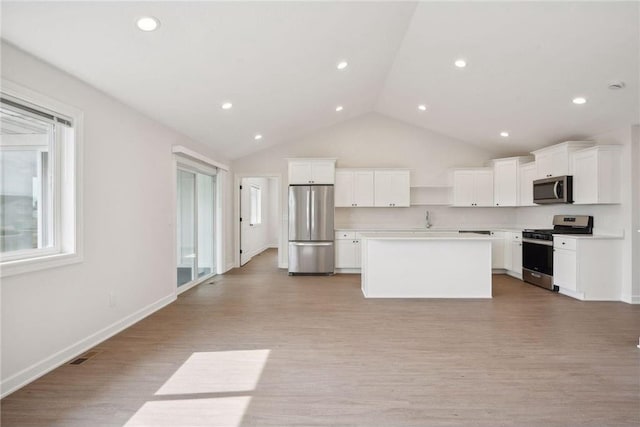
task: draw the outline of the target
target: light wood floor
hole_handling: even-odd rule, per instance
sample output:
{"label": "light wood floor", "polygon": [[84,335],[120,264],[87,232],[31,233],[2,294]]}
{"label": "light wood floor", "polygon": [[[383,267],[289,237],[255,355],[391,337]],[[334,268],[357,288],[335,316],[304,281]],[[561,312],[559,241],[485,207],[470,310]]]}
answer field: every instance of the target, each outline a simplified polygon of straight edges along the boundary
{"label": "light wood floor", "polygon": [[581,302],[528,285],[506,276],[494,276],[493,300],[365,300],[360,293],[359,276],[291,277],[276,268],[275,251],[267,251],[246,266],[186,292],[178,301],[97,347],[98,355],[81,365],[61,367],[2,400],[2,426],[242,425],[258,426],[640,426],[640,350],[636,348],[640,327],[640,307],[619,303]]}

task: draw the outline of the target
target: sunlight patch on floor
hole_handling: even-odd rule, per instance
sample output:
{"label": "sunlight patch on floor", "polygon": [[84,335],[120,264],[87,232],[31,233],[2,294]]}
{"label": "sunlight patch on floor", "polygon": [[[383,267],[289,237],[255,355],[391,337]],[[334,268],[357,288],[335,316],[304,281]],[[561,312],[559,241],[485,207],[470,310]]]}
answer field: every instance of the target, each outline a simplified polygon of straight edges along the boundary
{"label": "sunlight patch on floor", "polygon": [[[267,348],[257,350],[224,351],[216,352],[194,352],[158,390],[150,400],[144,403],[128,421],[124,427],[141,426],[157,427],[166,426],[213,426],[236,427],[240,425],[251,400],[251,396],[225,396],[224,393],[239,393],[248,394],[255,390],[270,353]],[[170,396],[162,398],[158,396]]]}
{"label": "sunlight patch on floor", "polygon": [[124,427],[143,426],[155,427],[168,426],[206,426],[210,427],[215,426],[235,427],[239,426],[251,399],[250,395],[233,397],[150,401],[145,403],[129,420]]}
{"label": "sunlight patch on floor", "polygon": [[205,352],[194,352],[173,375],[160,388],[154,395],[170,395],[204,393],[222,393],[252,391],[256,386],[269,355],[270,350],[245,350],[241,351]]}

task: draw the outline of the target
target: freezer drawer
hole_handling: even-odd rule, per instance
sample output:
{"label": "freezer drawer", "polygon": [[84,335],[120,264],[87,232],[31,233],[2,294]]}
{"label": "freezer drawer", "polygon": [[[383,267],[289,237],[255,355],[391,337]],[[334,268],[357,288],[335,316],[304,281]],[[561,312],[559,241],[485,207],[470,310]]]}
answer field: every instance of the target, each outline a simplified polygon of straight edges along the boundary
{"label": "freezer drawer", "polygon": [[289,242],[289,274],[311,274],[334,274],[334,242]]}

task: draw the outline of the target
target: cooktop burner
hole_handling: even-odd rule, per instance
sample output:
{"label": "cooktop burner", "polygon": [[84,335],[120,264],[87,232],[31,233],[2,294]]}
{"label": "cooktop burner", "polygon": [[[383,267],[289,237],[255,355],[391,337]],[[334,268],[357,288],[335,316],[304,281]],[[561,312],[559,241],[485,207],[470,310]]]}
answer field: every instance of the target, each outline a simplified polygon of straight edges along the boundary
{"label": "cooktop burner", "polygon": [[593,226],[593,217],[591,216],[580,215],[576,216],[560,215],[555,215],[553,221],[554,229],[527,229],[523,230],[523,237],[538,239],[551,240],[551,236],[555,234],[592,234]]}

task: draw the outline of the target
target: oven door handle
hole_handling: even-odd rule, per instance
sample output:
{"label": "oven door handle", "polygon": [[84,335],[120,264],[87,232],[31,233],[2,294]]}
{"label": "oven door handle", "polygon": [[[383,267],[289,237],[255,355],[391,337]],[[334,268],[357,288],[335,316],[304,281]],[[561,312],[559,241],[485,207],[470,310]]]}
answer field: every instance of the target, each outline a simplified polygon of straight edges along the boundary
{"label": "oven door handle", "polygon": [[553,246],[553,242],[551,241],[543,240],[531,239],[527,238],[523,238],[522,240],[524,243],[539,244],[537,245]]}
{"label": "oven door handle", "polygon": [[558,193],[558,189],[560,182],[561,181],[557,181],[554,183],[553,192],[553,193],[556,199],[560,199],[560,195]]}

